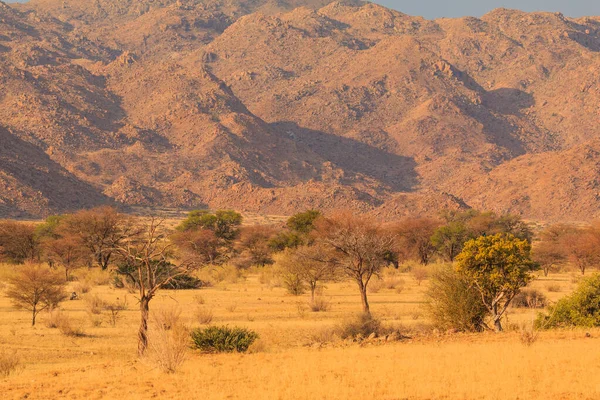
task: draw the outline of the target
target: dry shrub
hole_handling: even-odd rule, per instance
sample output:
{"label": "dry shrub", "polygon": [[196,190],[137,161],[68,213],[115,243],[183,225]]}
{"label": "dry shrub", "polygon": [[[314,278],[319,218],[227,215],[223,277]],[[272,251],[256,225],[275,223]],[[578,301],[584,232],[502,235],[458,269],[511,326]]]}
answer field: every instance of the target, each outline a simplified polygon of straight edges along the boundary
{"label": "dry shrub", "polygon": [[153,310],[152,315],[153,320],[157,327],[166,331],[170,330],[179,325],[180,318],[182,312],[180,308],[175,306],[171,306],[173,307],[160,308]]}
{"label": "dry shrub", "polygon": [[190,343],[189,336],[189,330],[182,325],[178,324],[165,329],[163,325],[158,325],[156,329],[151,331],[147,357],[165,373],[175,373],[185,360]]}
{"label": "dry shrub", "polygon": [[404,279],[397,277],[389,277],[384,279],[384,287],[387,289],[394,290],[394,289],[399,293],[404,289],[405,283]]}
{"label": "dry shrub", "polygon": [[66,336],[73,337],[82,337],[86,335],[83,327],[80,322],[75,323],[67,314],[63,314],[63,316],[60,321],[57,327],[62,334]]}
{"label": "dry shrub", "polygon": [[417,267],[413,268],[411,272],[419,287],[421,283],[429,277],[429,273],[427,269],[422,266]]}
{"label": "dry shrub", "polygon": [[74,285],[73,290],[78,294],[85,294],[90,292],[92,288],[92,285],[87,281],[79,281]]}
{"label": "dry shrub", "polygon": [[15,351],[10,352],[4,349],[0,349],[0,377],[7,377],[19,371],[22,367],[20,358]]}
{"label": "dry shrub", "polygon": [[47,328],[54,329],[59,328],[60,325],[63,319],[67,317],[60,309],[50,309],[47,314],[47,318],[45,324]]}
{"label": "dry shrub", "polygon": [[526,329],[522,329],[520,333],[520,340],[523,345],[530,346],[534,344],[537,340],[538,336],[536,332],[534,330]]}
{"label": "dry shrub", "polygon": [[104,306],[104,310],[108,311],[108,315],[109,323],[113,326],[115,326],[117,321],[119,318],[121,312],[127,309],[127,300],[126,295],[122,300],[118,298],[113,302],[105,302]]}
{"label": "dry shrub", "polygon": [[219,283],[224,282],[228,283],[233,284],[237,283],[246,279],[246,277],[242,271],[235,266],[229,264],[225,264],[225,265],[208,267],[199,272],[198,276],[201,281],[211,284]]}
{"label": "dry shrub", "polygon": [[205,307],[198,307],[195,312],[195,317],[197,322],[201,324],[206,325],[210,324],[213,320],[214,316],[213,314],[213,310]]}
{"label": "dry shrub", "polygon": [[366,338],[372,335],[379,336],[386,335],[392,331],[388,328],[383,326],[380,320],[367,313],[362,313],[344,320],[339,326],[337,332],[342,339],[355,339]]}
{"label": "dry shrub", "polygon": [[259,338],[250,345],[247,351],[249,353],[255,354],[256,353],[264,353],[269,351],[269,346],[267,342],[263,339]]}
{"label": "dry shrub", "polygon": [[206,301],[205,300],[203,296],[199,295],[194,295],[193,300],[197,305],[204,305]]}
{"label": "dry shrub", "polygon": [[309,335],[309,339],[310,343],[316,343],[320,344],[329,343],[334,343],[340,340],[340,336],[339,335],[340,331],[339,327],[322,327],[317,329]]}
{"label": "dry shrub", "polygon": [[546,290],[549,292],[559,292],[561,291],[561,287],[559,284],[555,283],[551,283],[546,285]]}
{"label": "dry shrub", "polygon": [[104,300],[100,298],[97,294],[93,294],[95,295],[85,297],[85,301],[87,308],[87,310],[90,314],[99,315],[101,314],[106,304]]}
{"label": "dry shrub", "polygon": [[237,307],[237,303],[233,303],[229,305],[226,308],[227,311],[232,312],[232,313],[236,311]]}
{"label": "dry shrub", "polygon": [[512,306],[518,308],[544,308],[547,304],[547,300],[545,295],[539,291],[535,289],[524,289],[517,294],[514,298],[512,302]]}
{"label": "dry shrub", "polygon": [[331,307],[331,305],[329,301],[323,297],[318,296],[310,303],[310,307],[311,311],[316,312],[322,312],[329,311]]}
{"label": "dry shrub", "polygon": [[376,293],[381,292],[379,291],[385,287],[384,282],[380,279],[376,278],[378,279],[372,279],[367,287],[368,292],[371,293]]}

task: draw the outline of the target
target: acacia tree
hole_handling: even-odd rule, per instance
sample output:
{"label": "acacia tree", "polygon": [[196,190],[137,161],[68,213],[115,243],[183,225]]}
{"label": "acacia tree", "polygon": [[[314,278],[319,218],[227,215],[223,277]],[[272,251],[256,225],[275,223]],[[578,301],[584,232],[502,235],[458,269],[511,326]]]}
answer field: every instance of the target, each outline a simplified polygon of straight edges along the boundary
{"label": "acacia tree", "polygon": [[35,326],[37,314],[45,309],[54,307],[67,298],[65,290],[65,282],[60,275],[56,273],[46,266],[29,264],[20,267],[16,273],[8,279],[10,286],[6,294],[12,301],[15,307],[22,309],[28,310],[32,312],[32,326]]}
{"label": "acacia tree", "polygon": [[190,273],[198,264],[190,260],[178,260],[177,264],[171,263],[174,259],[173,248],[174,244],[168,238],[168,232],[164,227],[164,219],[151,218],[140,226],[136,233],[127,237],[120,245],[114,248],[118,255],[119,265],[116,272],[127,277],[138,291],[141,319],[138,334],[138,355],[143,356],[148,346],[148,328],[149,304],[159,289],[181,276]]}
{"label": "acacia tree", "polygon": [[394,236],[373,220],[365,216],[356,216],[349,213],[340,213],[330,217],[322,218],[317,221],[317,231],[323,242],[334,250],[332,254],[334,261],[338,264],[340,271],[357,283],[360,292],[363,312],[370,315],[370,309],[367,296],[367,287],[373,275],[378,274],[382,267],[388,264],[389,254],[394,242]]}
{"label": "acacia tree", "polygon": [[71,271],[88,263],[90,256],[82,241],[81,237],[74,235],[67,235],[65,236],[45,239],[42,243],[45,259],[52,266],[57,265],[63,267],[65,271],[65,280],[69,280]]}
{"label": "acacia tree", "polygon": [[399,252],[403,252],[406,257],[416,258],[422,265],[427,265],[436,249],[431,240],[431,238],[440,225],[440,221],[426,218],[411,218],[400,221],[391,230],[397,234],[397,246]]}
{"label": "acacia tree", "polygon": [[111,207],[100,207],[89,210],[83,210],[71,215],[66,216],[61,222],[57,230],[61,236],[79,236],[84,246],[89,250],[95,261],[103,270],[107,269],[115,250],[132,232],[131,219],[117,212],[117,210]]}
{"label": "acacia tree", "polygon": [[274,237],[276,233],[275,227],[270,226],[253,226],[243,228],[240,234],[240,238],[236,245],[236,248],[240,255],[239,257],[240,265],[245,267],[250,266],[258,266],[262,267],[273,263],[273,249],[270,245],[270,239]]}
{"label": "acacia tree", "polygon": [[39,261],[39,242],[36,235],[35,226],[30,224],[13,221],[0,221],[0,259],[4,259],[16,263],[22,263],[26,261]]}
{"label": "acacia tree", "polygon": [[564,235],[560,238],[559,242],[561,250],[568,260],[576,266],[580,271],[582,275],[585,275],[586,270],[590,267],[600,263],[600,234],[595,228],[587,228],[585,229],[578,229]]}
{"label": "acacia tree", "polygon": [[303,246],[293,249],[288,249],[281,253],[276,258],[276,264],[284,273],[296,276],[308,285],[311,292],[311,304],[314,304],[315,298],[315,293],[319,283],[329,281],[335,279],[337,270],[337,265],[332,259],[331,252],[322,244],[315,244],[311,246]]}
{"label": "acacia tree", "polygon": [[203,229],[191,230],[175,233],[172,237],[173,241],[181,251],[189,254],[195,258],[200,263],[206,265],[211,265],[220,264],[227,259],[227,255],[229,248],[223,239],[217,237],[212,230]]}
{"label": "acacia tree", "polygon": [[468,241],[461,252],[456,258],[456,269],[481,295],[482,301],[491,315],[495,330],[502,331],[501,319],[516,294],[534,278],[531,273],[537,265],[532,261],[530,253],[532,247],[528,241],[519,239],[510,234],[497,234],[492,236],[484,236]]}

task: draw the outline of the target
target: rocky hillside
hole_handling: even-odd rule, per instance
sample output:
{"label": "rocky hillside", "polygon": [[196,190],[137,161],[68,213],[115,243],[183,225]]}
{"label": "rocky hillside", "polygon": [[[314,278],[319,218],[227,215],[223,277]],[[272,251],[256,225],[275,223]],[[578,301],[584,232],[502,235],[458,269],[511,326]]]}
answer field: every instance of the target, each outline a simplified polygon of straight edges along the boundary
{"label": "rocky hillside", "polygon": [[442,208],[474,207],[519,213],[529,218],[548,220],[578,220],[600,217],[599,163],[600,159],[600,18],[570,19],[558,14],[497,10],[479,19],[471,18],[428,21],[369,3],[316,0],[271,1],[267,0],[96,0],[33,0],[24,5],[0,5],[0,205],[0,215],[35,216],[102,203],[171,207],[232,207],[251,212],[286,214],[309,207],[353,209],[389,218],[410,214],[431,214]]}

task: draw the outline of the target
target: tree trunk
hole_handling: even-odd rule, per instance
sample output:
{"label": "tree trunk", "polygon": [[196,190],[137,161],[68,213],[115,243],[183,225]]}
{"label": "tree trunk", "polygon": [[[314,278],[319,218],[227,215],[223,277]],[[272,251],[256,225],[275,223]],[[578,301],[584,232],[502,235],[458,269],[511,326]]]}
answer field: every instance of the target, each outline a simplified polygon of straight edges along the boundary
{"label": "tree trunk", "polygon": [[32,311],[32,326],[35,326],[37,313],[37,309],[35,305],[34,304]]}
{"label": "tree trunk", "polygon": [[144,296],[140,300],[141,321],[138,333],[138,355],[143,356],[148,346],[148,326],[149,308],[149,304],[150,298]]}
{"label": "tree trunk", "polygon": [[370,309],[367,297],[367,287],[362,282],[359,284],[359,288],[361,293],[361,297],[363,312],[370,315]]}
{"label": "tree trunk", "polygon": [[311,304],[314,304],[315,296],[316,285],[312,285],[311,283]]}
{"label": "tree trunk", "polygon": [[495,304],[493,306],[493,313],[492,318],[493,316],[494,326],[495,332],[499,332],[503,331],[503,329],[501,323],[501,317],[502,316],[498,315],[498,306],[499,305]]}

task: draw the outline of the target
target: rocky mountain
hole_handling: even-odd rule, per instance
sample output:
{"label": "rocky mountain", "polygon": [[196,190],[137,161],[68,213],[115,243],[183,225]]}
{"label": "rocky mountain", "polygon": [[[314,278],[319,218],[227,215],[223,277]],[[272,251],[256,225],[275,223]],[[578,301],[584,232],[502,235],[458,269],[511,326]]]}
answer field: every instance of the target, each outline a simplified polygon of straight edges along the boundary
{"label": "rocky mountain", "polygon": [[369,3],[316,0],[94,0],[32,0],[24,5],[0,5],[0,184],[0,216],[35,216],[102,203],[164,207],[232,207],[251,212],[285,214],[308,208],[348,208],[388,218],[411,214],[431,214],[442,208],[478,208],[519,213],[528,218],[548,220],[578,220],[600,217],[600,191],[597,186],[600,157],[600,18],[569,19],[560,14],[530,13],[499,9],[481,18],[425,20]]}

